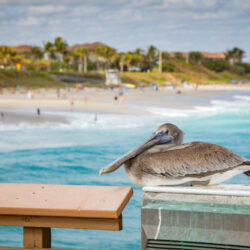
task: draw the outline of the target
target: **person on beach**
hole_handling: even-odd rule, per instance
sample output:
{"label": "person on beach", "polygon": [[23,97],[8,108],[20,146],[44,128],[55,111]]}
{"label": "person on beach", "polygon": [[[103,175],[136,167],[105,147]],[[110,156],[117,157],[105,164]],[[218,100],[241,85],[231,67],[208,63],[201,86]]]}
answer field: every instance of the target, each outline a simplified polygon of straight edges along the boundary
{"label": "person on beach", "polygon": [[1,112],[1,120],[3,123],[4,119],[4,114],[5,113]]}
{"label": "person on beach", "polygon": [[94,121],[95,122],[99,121],[98,120],[97,114],[95,114]]}
{"label": "person on beach", "polygon": [[119,92],[119,96],[123,96],[124,95],[122,87]]}
{"label": "person on beach", "polygon": [[118,100],[120,100],[120,104],[123,105],[125,98],[123,94],[121,97],[120,95],[120,99]]}
{"label": "person on beach", "polygon": [[28,100],[29,99],[32,99],[32,94],[30,90],[28,90],[27,95]]}
{"label": "person on beach", "polygon": [[40,117],[40,110],[41,109],[37,108],[37,116]]}
{"label": "person on beach", "polygon": [[122,88],[121,87],[118,95],[119,95],[119,104],[123,104],[124,102],[124,98],[125,100],[124,95],[124,93]]}
{"label": "person on beach", "polygon": [[72,98],[70,101],[70,110],[73,110],[74,102],[74,100]]}
{"label": "person on beach", "polygon": [[88,99],[85,95],[84,100],[84,104],[87,105]]}
{"label": "person on beach", "polygon": [[58,87],[56,91],[57,97],[57,99],[60,99],[60,89]]}

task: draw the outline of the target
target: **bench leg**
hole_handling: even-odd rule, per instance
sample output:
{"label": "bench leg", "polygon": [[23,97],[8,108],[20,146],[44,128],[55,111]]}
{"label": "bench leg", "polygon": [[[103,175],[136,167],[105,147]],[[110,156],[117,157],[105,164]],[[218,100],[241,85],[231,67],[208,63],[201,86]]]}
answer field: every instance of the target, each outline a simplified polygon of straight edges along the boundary
{"label": "bench leg", "polygon": [[24,227],[23,230],[23,247],[26,248],[51,248],[51,229],[49,228],[38,228],[28,227]]}

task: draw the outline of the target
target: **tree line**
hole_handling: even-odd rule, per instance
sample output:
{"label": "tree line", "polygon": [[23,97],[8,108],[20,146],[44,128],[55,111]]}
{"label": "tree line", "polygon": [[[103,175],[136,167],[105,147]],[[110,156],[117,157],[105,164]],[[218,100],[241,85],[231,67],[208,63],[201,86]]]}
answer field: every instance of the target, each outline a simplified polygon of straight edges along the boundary
{"label": "tree line", "polygon": [[209,69],[217,72],[221,72],[226,70],[233,71],[240,74],[250,72],[250,67],[247,63],[242,63],[242,59],[246,53],[242,49],[235,47],[225,53],[225,58],[212,60],[203,56],[201,52],[196,51],[192,51],[188,53],[184,53],[180,52],[170,53],[166,51],[161,51],[153,45],[151,45],[145,50],[138,48],[134,51],[122,52],[118,52],[114,49],[105,45],[101,45],[92,50],[88,50],[86,47],[80,46],[74,49],[70,50],[66,41],[61,37],[56,37],[53,42],[49,41],[45,42],[42,47],[32,45],[30,53],[18,53],[13,47],[7,46],[0,46],[0,67],[5,68],[15,67],[16,64],[20,64],[24,68],[31,70],[47,70],[53,72],[63,71],[72,72],[103,71],[112,68],[118,69],[121,71],[148,71],[171,72],[178,71],[178,63],[184,63],[192,65],[201,64]]}

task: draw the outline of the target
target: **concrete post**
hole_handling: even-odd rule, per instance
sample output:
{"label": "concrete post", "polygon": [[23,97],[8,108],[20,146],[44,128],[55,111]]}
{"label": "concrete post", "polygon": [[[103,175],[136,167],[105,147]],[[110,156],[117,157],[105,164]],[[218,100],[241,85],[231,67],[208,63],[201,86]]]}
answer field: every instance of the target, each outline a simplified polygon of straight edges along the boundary
{"label": "concrete post", "polygon": [[142,199],[142,221],[142,249],[153,249],[157,248],[166,249],[180,249],[184,248],[193,249],[206,249],[210,248],[219,249],[223,248],[232,249],[247,249],[250,245],[250,185],[223,185],[211,187],[205,186],[204,188],[198,187],[146,187],[143,189],[144,193]]}

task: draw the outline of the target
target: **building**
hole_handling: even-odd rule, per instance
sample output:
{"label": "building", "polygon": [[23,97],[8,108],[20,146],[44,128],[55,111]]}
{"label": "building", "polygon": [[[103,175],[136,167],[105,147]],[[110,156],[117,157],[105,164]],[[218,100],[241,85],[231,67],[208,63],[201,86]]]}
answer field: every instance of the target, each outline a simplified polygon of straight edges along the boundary
{"label": "building", "polygon": [[[210,61],[221,59],[226,60],[227,58],[227,52],[200,52],[204,59],[206,59]],[[189,53],[185,52],[170,52],[169,55],[171,59],[176,58],[182,58],[188,61],[188,59]]]}
{"label": "building", "polygon": [[19,54],[25,54],[27,55],[32,54],[32,46],[26,45],[18,45],[16,46],[12,46],[13,49]]}
{"label": "building", "polygon": [[84,47],[90,52],[94,52],[97,48],[102,46],[105,47],[109,47],[113,49],[114,51],[115,49],[103,43],[99,42],[93,42],[95,43],[91,43],[77,44],[73,45],[67,48],[69,49],[66,49],[70,52],[74,50],[75,49],[79,49]]}
{"label": "building", "polygon": [[210,61],[217,60],[217,59],[221,59],[226,60],[227,54],[227,52],[219,52],[215,53],[209,52],[201,52],[201,53],[203,57],[204,58]]}

